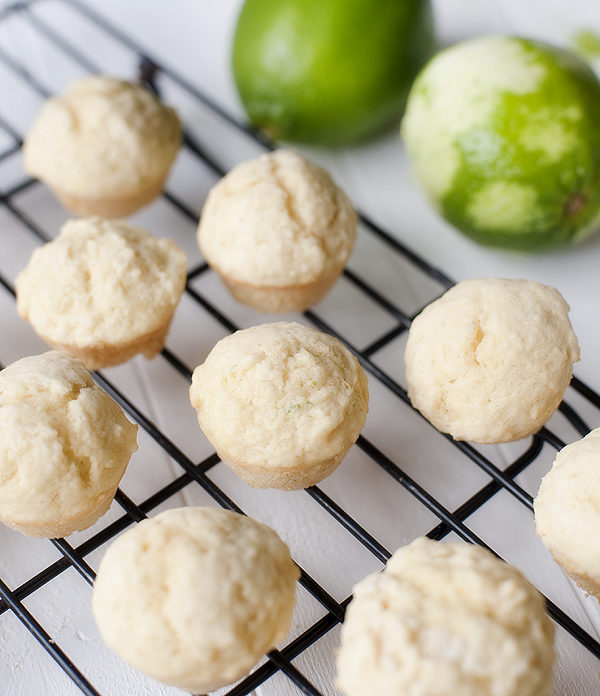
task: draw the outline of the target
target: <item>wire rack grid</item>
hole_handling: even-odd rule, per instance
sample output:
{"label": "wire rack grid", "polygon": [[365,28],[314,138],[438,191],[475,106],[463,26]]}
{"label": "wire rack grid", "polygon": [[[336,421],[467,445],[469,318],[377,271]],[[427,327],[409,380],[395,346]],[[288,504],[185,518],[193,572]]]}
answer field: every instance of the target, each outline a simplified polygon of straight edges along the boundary
{"label": "wire rack grid", "polygon": [[[491,546],[466,521],[502,495],[508,495],[527,513],[526,524],[532,527],[532,495],[518,477],[530,468],[543,468],[568,437],[577,437],[588,432],[587,418],[598,419],[600,396],[574,376],[569,392],[569,401],[563,401],[551,424],[515,449],[509,460],[499,461],[492,449],[458,442],[437,433],[412,412],[401,377],[394,374],[383,357],[389,348],[397,353],[413,318],[427,302],[450,286],[453,280],[400,243],[395,237],[362,214],[360,236],[365,249],[376,246],[383,257],[392,257],[406,273],[418,278],[426,290],[406,307],[400,307],[397,295],[353,263],[345,270],[334,309],[354,313],[357,307],[375,308],[378,318],[367,335],[338,327],[333,310],[327,313],[327,303],[303,313],[306,322],[341,339],[356,356],[369,375],[374,395],[402,415],[411,413],[429,439],[443,443],[444,456],[460,457],[462,469],[475,482],[457,503],[445,500],[438,490],[423,484],[408,469],[402,452],[392,454],[377,443],[377,431],[362,434],[353,450],[380,472],[392,497],[404,489],[435,523],[426,530],[430,538],[440,540],[452,534],[468,542]],[[87,558],[128,527],[193,487],[201,490],[217,504],[242,513],[242,508],[214,474],[220,462],[214,451],[200,459],[193,459],[137,400],[108,371],[95,373],[94,377],[175,466],[173,475],[137,502],[121,488],[116,496],[111,523],[101,520],[79,544],[63,539],[50,540],[59,557],[14,584],[0,577],[0,617],[13,614],[84,694],[98,696],[110,693],[93,684],[87,673],[44,626],[42,620],[27,605],[27,600],[69,570],[75,570],[85,583],[92,585],[95,573]],[[169,101],[183,102],[182,111],[200,106],[231,137],[240,138],[240,150],[272,148],[272,144],[239,122],[169,67],[159,67],[136,42],[77,0],[32,0],[8,6],[0,16],[0,25],[18,21],[79,72],[107,72],[83,46],[62,34],[39,8],[59,5],[111,42],[114,50],[123,52],[132,68],[137,64],[139,80],[166,95]],[[331,653],[330,645],[322,641],[342,623],[350,595],[338,599],[302,562],[300,585],[319,607],[316,619],[297,629],[295,637],[281,649],[271,651],[259,667],[233,687],[222,691],[232,696],[243,696],[281,675],[300,693],[316,696],[335,692],[333,686],[303,668],[302,656],[317,647]],[[15,243],[27,249],[50,240],[56,232],[52,216],[42,222],[25,203],[44,186],[20,174],[0,191],[0,211],[18,230]],[[352,505],[335,499],[325,484],[301,492],[319,506],[344,533],[351,536],[381,567],[403,535],[378,535],[352,513]],[[206,320],[216,324],[223,333],[232,332],[256,316],[241,315],[210,279],[214,274],[200,258],[189,270],[185,296],[187,303],[201,309]],[[26,90],[34,104],[51,95],[54,89],[3,41],[0,33],[0,66],[4,75]],[[547,599],[548,611],[557,624],[580,645],[599,671],[600,645],[589,626],[573,619],[553,600]],[[188,130],[184,139],[184,153],[212,182],[228,169],[197,135]],[[0,105],[0,169],[20,166],[19,155],[23,134]],[[167,188],[161,201],[191,226],[197,224],[198,212],[186,196]],[[187,347],[180,356],[168,343],[160,358],[188,384],[191,376]],[[15,263],[11,257],[0,264],[0,281],[5,299],[14,297]],[[251,506],[253,491],[244,490],[244,506]],[[187,327],[176,322],[173,330],[182,335]],[[417,438],[416,451],[421,453],[425,440]]]}

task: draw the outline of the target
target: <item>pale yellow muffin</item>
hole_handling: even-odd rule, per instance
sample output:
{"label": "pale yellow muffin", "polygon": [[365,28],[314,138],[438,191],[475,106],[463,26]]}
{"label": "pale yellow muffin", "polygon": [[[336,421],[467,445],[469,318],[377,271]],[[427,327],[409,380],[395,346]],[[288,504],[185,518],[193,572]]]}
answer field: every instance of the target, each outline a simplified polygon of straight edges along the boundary
{"label": "pale yellow muffin", "polygon": [[105,217],[120,217],[129,215],[150,202],[161,193],[166,176],[179,148],[181,140],[181,125],[174,110],[164,105],[148,89],[111,77],[95,75],[72,82],[64,95],[47,100],[24,142],[24,165],[27,172],[47,184],[68,209],[78,215],[101,215]]}
{"label": "pale yellow muffin", "polygon": [[405,354],[406,376],[410,401],[439,431],[453,435],[454,439],[483,443],[508,442],[533,434],[542,426],[558,406],[571,379],[573,363],[579,360],[579,347],[568,317],[569,306],[554,288],[530,281],[488,278],[467,280],[456,285],[427,307],[414,320],[410,329]]}
{"label": "pale yellow muffin", "polygon": [[109,220],[96,217],[66,222],[56,239],[35,250],[27,266],[16,279],[17,309],[20,315],[31,323],[38,334],[53,347],[67,350],[81,359],[89,369],[96,369],[125,362],[139,352],[151,359],[162,349],[173,315],[186,283],[186,260],[184,252],[171,240],[154,238],[147,231],[120,220]]}
{"label": "pale yellow muffin", "polygon": [[264,654],[283,640],[288,632],[295,602],[295,584],[300,572],[290,557],[289,549],[269,527],[236,513],[212,508],[189,507],[169,510],[140,523],[113,542],[102,559],[94,586],[92,608],[101,634],[106,643],[132,665],[156,679],[194,693],[212,691],[244,676]]}
{"label": "pale yellow muffin", "polygon": [[346,696],[545,696],[551,692],[552,680],[554,626],[545,612],[544,599],[520,573],[482,548],[462,543],[444,544],[421,538],[395,552],[383,572],[371,575],[357,585],[342,628],[341,645],[337,660],[338,671],[337,684]]}
{"label": "pale yellow muffin", "polygon": [[96,385],[82,363],[65,352],[51,351],[40,355],[27,357],[13,363],[0,372],[0,521],[26,535],[40,537],[61,537],[90,526],[108,510],[131,456],[137,449],[137,426],[129,422],[118,405]]}
{"label": "pale yellow muffin", "polygon": [[220,275],[236,299],[263,312],[301,311],[321,300],[329,291],[342,271],[355,244],[357,216],[348,198],[334,183],[328,173],[289,150],[278,150],[235,166],[210,192],[202,212],[198,232],[198,242],[205,259]]}
{"label": "pale yellow muffin", "polygon": [[551,469],[542,480],[539,491],[534,503],[536,531],[555,559],[582,589],[600,599],[600,429],[595,429],[582,439],[566,446],[558,453]]}
{"label": "pale yellow muffin", "polygon": [[336,468],[357,438],[365,422],[368,408],[368,388],[366,375],[356,359],[338,340],[319,331],[294,323],[281,322],[261,325],[239,331],[219,341],[202,364],[194,370],[189,399],[197,412],[199,425],[220,456],[241,478],[254,487],[265,488],[297,489],[316,484]]}

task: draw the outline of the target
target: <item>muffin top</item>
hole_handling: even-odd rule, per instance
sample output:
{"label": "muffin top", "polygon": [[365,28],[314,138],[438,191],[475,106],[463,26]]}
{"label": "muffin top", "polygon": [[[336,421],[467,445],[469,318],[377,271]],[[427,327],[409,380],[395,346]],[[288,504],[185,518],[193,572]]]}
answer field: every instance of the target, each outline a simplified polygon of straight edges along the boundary
{"label": "muffin top", "polygon": [[163,179],[175,157],[181,142],[181,124],[174,110],[164,105],[147,89],[116,78],[97,75],[72,82],[64,95],[46,100],[24,144],[24,166],[30,174],[70,195],[96,198],[129,195]]}
{"label": "muffin top", "polygon": [[289,549],[269,527],[236,513],[212,508],[187,507],[168,510],[135,526],[112,543],[101,562],[94,587],[92,608],[102,636],[126,661],[157,679],[195,693],[206,693],[234,681],[247,673],[260,657],[284,638],[288,631],[295,600],[295,582],[299,576],[298,568],[290,558]]}
{"label": "muffin top", "polygon": [[328,173],[289,150],[278,150],[236,166],[211,190],[202,212],[198,232],[198,243],[208,263],[221,273],[238,281],[252,285],[277,287],[310,283],[323,276],[340,272],[352,251],[356,236],[356,214],[348,198],[334,183]]}
{"label": "muffin top", "polygon": [[17,307],[20,314],[31,322],[38,333],[55,343],[79,346],[114,344],[129,341],[154,330],[170,318],[185,287],[186,273],[186,258],[184,253],[172,240],[154,238],[145,230],[121,221],[94,217],[66,222],[55,240],[40,247],[34,251],[28,264],[16,279]]}
{"label": "muffin top", "polygon": [[[34,534],[50,536],[53,528],[61,527],[65,520],[85,517],[95,506],[97,501],[113,491],[123,474],[131,456],[137,449],[137,426],[129,422],[118,405],[94,383],[89,373],[80,361],[64,352],[52,351],[43,354],[24,358],[13,363],[0,372],[0,520]],[[40,533],[45,526],[49,533]]]}
{"label": "muffin top", "polygon": [[338,657],[338,685],[347,696],[397,696],[493,696],[545,696],[551,691],[554,627],[546,614],[543,598],[520,573],[482,548],[463,543],[446,544],[421,538],[395,552],[383,572],[369,576],[354,587],[354,597],[347,610]]}
{"label": "muffin top", "polygon": [[291,468],[336,456],[354,442],[365,421],[368,405],[367,378],[355,357],[336,338],[296,323],[279,322],[256,326],[236,332],[218,342],[203,363],[194,371],[190,393],[191,403],[197,411],[199,424],[223,458],[244,461],[250,465]]}
{"label": "muffin top", "polygon": [[557,407],[571,378],[573,363],[579,360],[579,348],[568,317],[569,306],[555,289],[536,282],[521,280],[487,278],[462,281],[424,309],[411,325],[405,356],[408,392],[413,405],[442,432],[450,433],[455,439],[484,443],[503,442],[519,439],[537,431]]}
{"label": "muffin top", "polygon": [[598,595],[600,587],[600,544],[598,537],[600,526],[600,429],[595,429],[582,439],[566,446],[557,455],[551,470],[544,477],[534,504],[537,533],[557,561],[562,564],[569,573],[575,576],[579,584],[585,589]]}

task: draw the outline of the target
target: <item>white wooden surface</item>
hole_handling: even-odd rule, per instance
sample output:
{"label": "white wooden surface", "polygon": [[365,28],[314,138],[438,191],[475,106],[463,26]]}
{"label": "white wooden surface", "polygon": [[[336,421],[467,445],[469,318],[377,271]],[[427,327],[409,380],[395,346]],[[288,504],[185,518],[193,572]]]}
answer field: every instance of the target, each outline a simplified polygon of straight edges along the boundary
{"label": "white wooden surface", "polygon": [[[490,275],[531,278],[557,286],[572,306],[572,319],[583,353],[575,374],[600,390],[600,331],[597,319],[599,236],[577,248],[537,257],[493,251],[474,245],[440,220],[424,199],[411,176],[400,140],[392,133],[368,145],[336,152],[298,148],[331,171],[359,207],[454,279]],[[175,68],[233,113],[242,116],[229,71],[229,41],[240,0],[171,0],[167,2],[88,0],[91,4],[147,47],[150,53]],[[251,491],[220,464],[209,474],[247,513],[275,527],[291,546],[295,559],[339,601],[350,594],[353,583],[382,566],[303,492]],[[451,510],[490,480],[372,378],[372,407],[364,433]],[[71,569],[28,597],[24,603],[104,696],[181,693],[157,683],[127,667],[101,643],[89,611],[90,587]],[[439,39],[443,45],[480,33],[514,33],[569,46],[577,29],[600,28],[597,0],[438,0],[435,4]],[[467,525],[506,559],[522,569],[534,583],[596,638],[600,638],[599,603],[583,595],[557,568],[535,536],[532,515],[504,491],[467,520]],[[391,551],[432,528],[438,521],[355,447],[338,471],[321,486]],[[188,384],[160,357],[149,363],[140,358],[105,373],[196,462],[212,451],[199,430],[187,398]],[[80,693],[9,611],[0,616],[0,696],[74,696]],[[411,271],[363,231],[351,264],[406,309],[414,310],[440,292],[440,288]],[[0,23],[0,46],[28,66],[48,88],[58,91],[83,71],[44,41],[26,22],[16,19]],[[105,71],[131,78],[136,64],[131,54],[104,38],[57,0],[46,0],[34,11],[65,34]],[[342,281],[317,311],[360,348],[392,325],[391,319]],[[165,83],[166,98],[175,103],[189,128],[225,168],[260,151],[256,145],[230,131],[172,85]],[[192,369],[226,331],[188,298],[183,298],[167,345]],[[587,696],[600,693],[600,662],[559,628],[554,695]],[[48,541],[27,539],[3,527],[0,531],[0,576],[13,588],[60,556]],[[124,479],[123,490],[138,503],[182,472],[149,437],[140,432],[140,447]],[[44,351],[44,345],[16,314],[12,297],[0,288],[0,363],[7,364],[23,355]],[[156,234],[175,237],[189,255],[190,268],[199,261],[193,225],[161,200],[133,218]],[[22,133],[29,126],[41,100],[0,63],[0,114]],[[16,220],[0,208],[0,271],[13,280],[37,243]],[[198,212],[215,177],[192,157],[180,157],[168,186]],[[295,663],[325,694],[333,694],[334,655],[340,632],[335,629],[301,656]],[[67,216],[44,187],[35,186],[17,198],[18,206],[53,235]],[[248,326],[268,319],[235,304],[211,273],[196,283],[239,326]],[[318,603],[300,588],[291,637],[295,637],[325,613]],[[403,384],[402,339],[377,354],[374,361]],[[540,458],[517,481],[533,495],[554,454],[547,446]],[[0,164],[0,190],[21,181],[24,176],[19,155]],[[495,463],[506,464],[527,447],[528,441],[484,450]],[[164,505],[214,504],[195,484]],[[280,674],[259,689],[266,696],[300,693]],[[69,539],[74,546],[122,514],[116,503],[94,528]],[[561,415],[555,415],[550,424],[565,441],[578,437]],[[600,425],[599,413],[584,407],[582,413],[593,427]],[[104,547],[86,558],[96,568]],[[582,402],[569,392],[573,406]],[[6,145],[0,133],[0,150]]]}

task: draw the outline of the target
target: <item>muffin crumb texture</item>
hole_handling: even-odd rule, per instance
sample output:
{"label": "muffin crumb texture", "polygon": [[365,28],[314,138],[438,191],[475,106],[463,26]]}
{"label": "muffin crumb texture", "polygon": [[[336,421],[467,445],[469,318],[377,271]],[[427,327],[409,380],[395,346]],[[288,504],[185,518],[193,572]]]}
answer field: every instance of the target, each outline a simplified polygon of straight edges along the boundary
{"label": "muffin crumb texture", "polygon": [[256,326],[240,331],[219,341],[204,362],[194,371],[190,395],[191,403],[197,411],[200,426],[219,454],[251,485],[262,487],[300,488],[315,483],[334,469],[357,438],[365,422],[368,406],[368,391],[366,375],[354,357],[337,339],[296,323],[280,322]]}
{"label": "muffin crumb texture", "polygon": [[203,210],[198,231],[198,243],[208,263],[218,271],[237,299],[263,311],[279,312],[303,309],[323,297],[338,277],[352,251],[356,237],[356,214],[348,198],[334,183],[328,173],[291,151],[278,150],[241,164],[230,171],[210,192]]}
{"label": "muffin crumb texture", "polygon": [[101,214],[107,216],[122,216],[130,214],[160,193],[164,180],[180,146],[181,126],[175,111],[164,105],[147,89],[116,78],[97,75],[72,82],[63,96],[57,96],[46,101],[24,144],[24,165],[28,173],[44,181],[72,211],[80,215]]}
{"label": "muffin crumb texture", "polygon": [[92,607],[102,638],[130,664],[156,679],[194,693],[212,691],[244,676],[263,655],[284,639],[288,631],[295,602],[295,583],[300,573],[290,557],[289,550],[272,529],[249,518],[225,510],[187,507],[169,510],[140,523],[113,542],[101,561],[93,592]]}
{"label": "muffin crumb texture", "polygon": [[455,439],[483,443],[505,442],[519,439],[535,433],[556,409],[571,379],[573,363],[579,360],[578,344],[568,318],[568,305],[555,289],[536,282],[493,278],[467,280],[456,285],[422,311],[411,325],[405,353],[406,376],[409,396],[413,405],[441,432],[450,433]]}
{"label": "muffin crumb texture", "polygon": [[171,240],[154,238],[147,231],[120,220],[94,218],[67,221],[56,239],[35,250],[26,268],[19,275],[16,282],[17,308],[20,315],[31,323],[39,335],[50,344],[78,355],[90,369],[121,363],[140,351],[151,358],[161,349],[174,312],[185,286],[186,274],[186,260],[184,252]]}
{"label": "muffin crumb texture", "polygon": [[547,696],[552,688],[553,644],[554,628],[545,611],[543,598],[520,573],[481,548],[462,543],[450,544],[435,542],[422,538],[395,552],[383,572],[369,576],[357,585],[342,628],[341,648],[338,654],[338,687],[348,696],[477,696]]}
{"label": "muffin crumb texture", "polygon": [[595,429],[582,439],[566,446],[558,453],[551,469],[544,477],[534,504],[536,531],[555,559],[582,589],[600,599],[600,429]]}
{"label": "muffin crumb texture", "polygon": [[132,454],[137,450],[137,426],[129,422],[118,405],[95,384],[81,362],[66,353],[51,351],[41,355],[26,357],[10,365],[0,372],[0,521],[30,536],[59,537],[91,526],[109,507]]}

